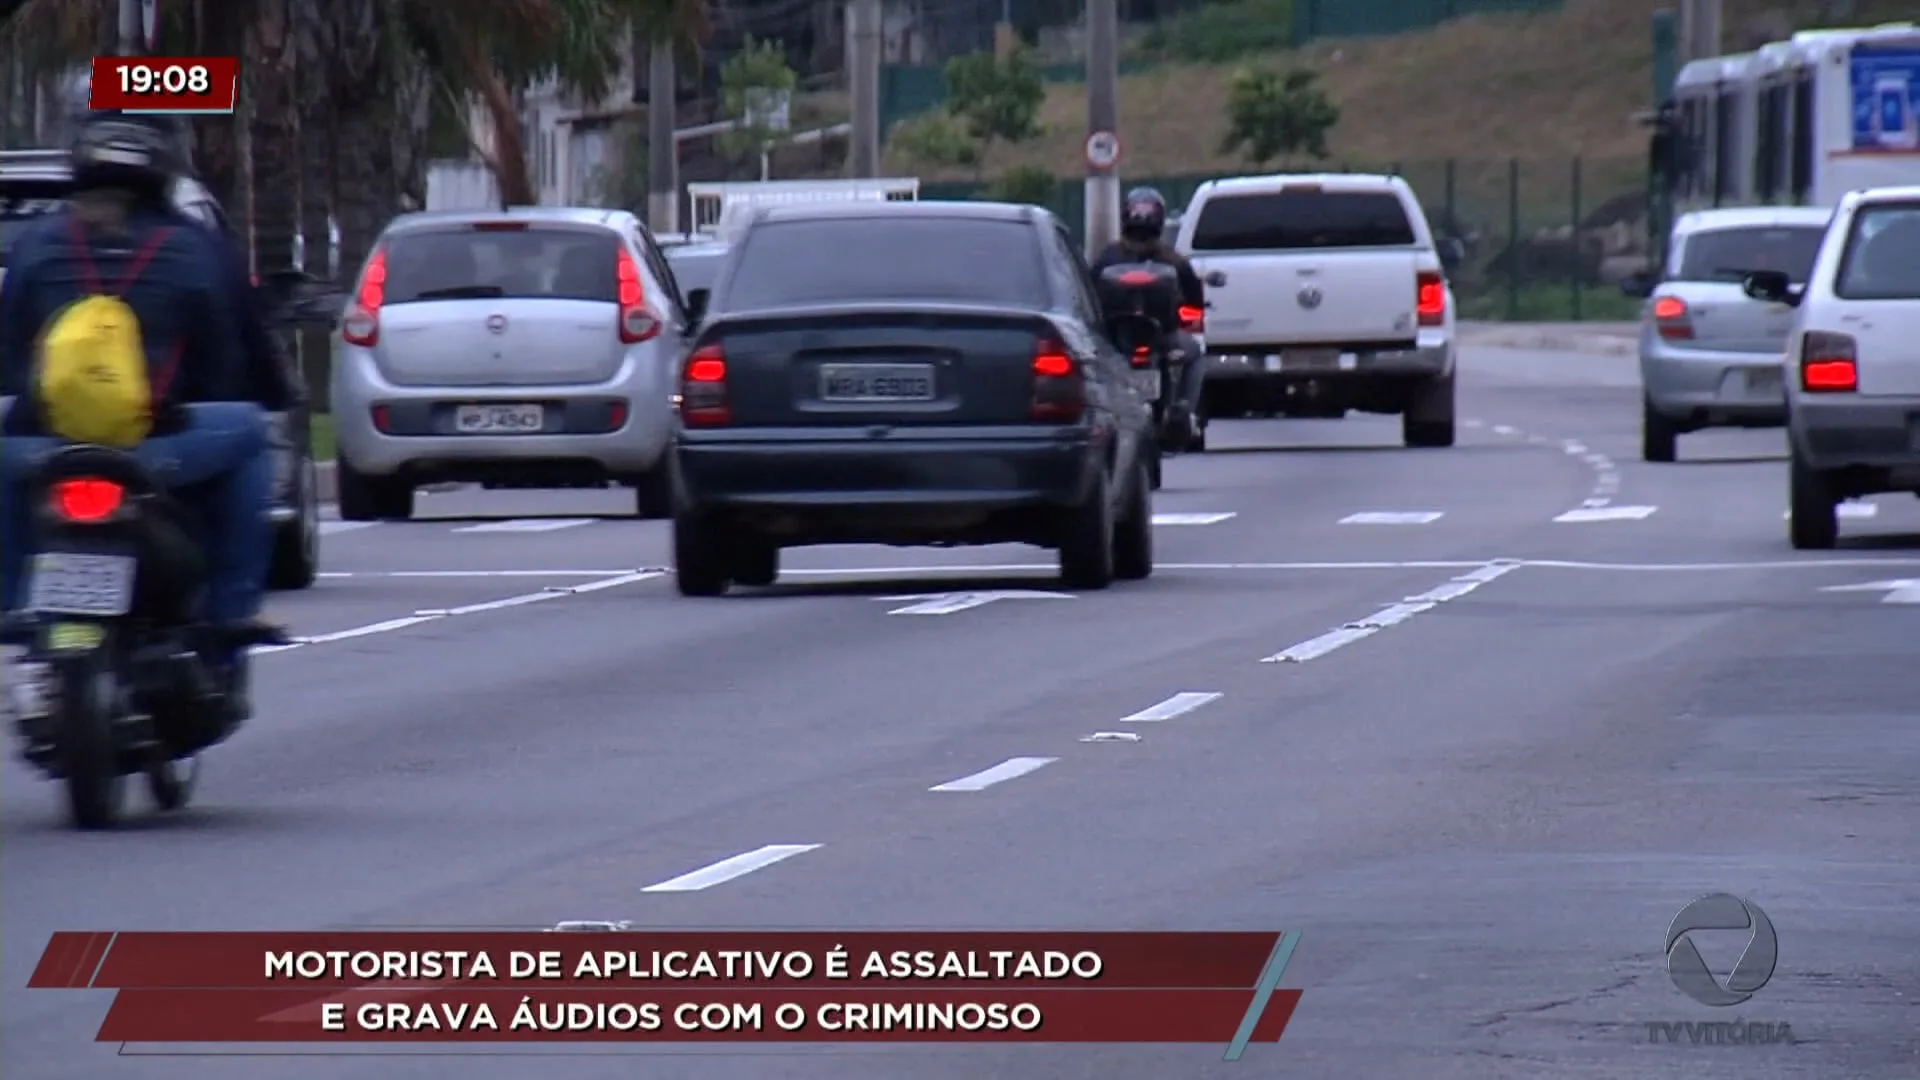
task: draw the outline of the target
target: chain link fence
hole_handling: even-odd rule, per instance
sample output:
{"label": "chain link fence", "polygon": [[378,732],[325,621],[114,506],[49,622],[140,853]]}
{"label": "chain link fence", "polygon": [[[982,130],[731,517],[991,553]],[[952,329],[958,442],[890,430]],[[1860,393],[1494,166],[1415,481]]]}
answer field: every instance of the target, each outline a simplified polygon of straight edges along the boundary
{"label": "chain link fence", "polygon": [[[1460,256],[1450,276],[1463,319],[1514,321],[1619,321],[1637,318],[1640,304],[1619,293],[1618,280],[1649,261],[1645,160],[1576,157],[1556,160],[1469,160],[1411,161],[1370,166],[1342,163],[1334,172],[1390,172],[1404,177],[1421,198],[1437,239]],[[1062,180],[1044,207],[1061,217],[1077,237],[1084,237],[1084,181]],[[1124,186],[1150,185],[1160,189],[1174,207],[1185,206],[1201,184],[1224,175],[1125,177]],[[935,183],[922,185],[922,199],[988,199],[984,183]]]}

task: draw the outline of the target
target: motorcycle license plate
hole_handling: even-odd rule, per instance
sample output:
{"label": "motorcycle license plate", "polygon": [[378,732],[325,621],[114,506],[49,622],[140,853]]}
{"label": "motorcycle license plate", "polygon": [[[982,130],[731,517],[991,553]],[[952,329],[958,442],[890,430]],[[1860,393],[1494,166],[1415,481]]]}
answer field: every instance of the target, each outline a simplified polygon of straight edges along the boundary
{"label": "motorcycle license plate", "polygon": [[27,608],[38,612],[103,617],[116,617],[127,613],[132,603],[137,560],[129,556],[56,552],[45,552],[35,555],[32,565]]}
{"label": "motorcycle license plate", "polygon": [[1158,401],[1162,394],[1162,384],[1163,378],[1161,370],[1157,367],[1132,371],[1132,376],[1137,392],[1146,400],[1150,402]]}

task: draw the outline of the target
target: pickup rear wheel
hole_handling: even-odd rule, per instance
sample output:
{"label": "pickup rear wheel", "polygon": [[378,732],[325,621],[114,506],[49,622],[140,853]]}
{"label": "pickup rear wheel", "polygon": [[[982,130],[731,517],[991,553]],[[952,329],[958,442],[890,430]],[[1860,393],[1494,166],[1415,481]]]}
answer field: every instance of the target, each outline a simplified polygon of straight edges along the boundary
{"label": "pickup rear wheel", "polygon": [[757,536],[742,534],[736,536],[733,541],[731,577],[736,584],[751,587],[773,586],[778,576],[780,547],[771,541]]}
{"label": "pickup rear wheel", "polygon": [[1429,380],[1415,389],[1403,414],[1403,443],[1408,447],[1443,448],[1455,445],[1455,379],[1450,374]]}
{"label": "pickup rear wheel", "polygon": [[678,590],[683,596],[713,597],[725,594],[731,584],[730,547],[726,533],[709,519],[689,512],[683,512],[675,516],[673,523],[673,546]]}

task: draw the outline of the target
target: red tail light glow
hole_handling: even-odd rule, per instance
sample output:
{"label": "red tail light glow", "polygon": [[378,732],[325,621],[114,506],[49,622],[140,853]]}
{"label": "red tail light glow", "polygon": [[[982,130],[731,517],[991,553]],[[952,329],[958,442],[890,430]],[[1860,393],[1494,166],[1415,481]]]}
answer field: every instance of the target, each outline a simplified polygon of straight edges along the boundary
{"label": "red tail light glow", "polygon": [[1204,333],[1204,308],[1190,305],[1181,305],[1178,310],[1178,315],[1182,329],[1190,333]]}
{"label": "red tail light glow", "polygon": [[1085,404],[1085,390],[1079,365],[1063,342],[1049,338],[1037,342],[1031,366],[1033,387],[1030,417],[1037,421],[1069,423],[1076,421],[1083,415]]}
{"label": "red tail light glow", "polygon": [[1152,273],[1145,271],[1130,271],[1120,275],[1119,280],[1122,284],[1133,285],[1152,285],[1156,279]]}
{"label": "red tail light glow", "polygon": [[1134,349],[1130,359],[1131,365],[1135,368],[1146,368],[1152,366],[1153,360],[1151,349],[1145,346],[1141,346]]}
{"label": "red tail light glow", "polygon": [[116,482],[100,479],[89,478],[58,481],[52,486],[52,501],[54,509],[67,521],[78,523],[97,523],[109,519],[120,509],[125,497],[124,488]]}
{"label": "red tail light glow", "polygon": [[1418,273],[1417,280],[1416,307],[1418,325],[1425,327],[1435,327],[1444,325],[1447,310],[1446,287],[1443,275],[1437,272],[1426,271]]}
{"label": "red tail light glow", "polygon": [[1858,390],[1856,343],[1852,336],[1837,333],[1814,331],[1806,334],[1803,340],[1800,369],[1802,390],[1809,393],[1852,393]]}
{"label": "red tail light glow", "polygon": [[662,323],[645,304],[643,280],[638,265],[630,253],[623,248],[619,251],[617,268],[618,280],[617,294],[620,311],[619,333],[621,341],[626,344],[635,344],[649,340],[661,333]]}
{"label": "red tail light glow", "polygon": [[1652,312],[1659,337],[1669,340],[1688,340],[1694,337],[1688,305],[1678,297],[1662,296],[1653,301]]}
{"label": "red tail light glow", "polygon": [[723,347],[717,343],[698,348],[689,356],[684,368],[678,407],[682,422],[689,427],[724,427],[732,421],[727,385],[728,369]]}
{"label": "red tail light glow", "polygon": [[364,347],[373,347],[378,341],[378,315],[384,300],[384,289],[387,278],[387,257],[384,250],[376,250],[365,269],[355,303],[342,323],[342,337],[348,344]]}

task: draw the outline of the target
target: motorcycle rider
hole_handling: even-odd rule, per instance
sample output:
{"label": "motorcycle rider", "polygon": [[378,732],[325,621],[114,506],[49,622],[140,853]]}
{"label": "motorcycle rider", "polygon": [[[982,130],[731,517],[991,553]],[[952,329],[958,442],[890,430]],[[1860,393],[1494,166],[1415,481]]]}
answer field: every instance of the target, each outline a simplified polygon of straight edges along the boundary
{"label": "motorcycle rider", "polygon": [[0,597],[6,613],[6,637],[17,639],[30,624],[20,613],[23,570],[35,539],[29,489],[33,467],[61,441],[50,434],[32,388],[37,336],[67,305],[94,291],[94,282],[125,276],[134,251],[151,246],[151,259],[120,296],[139,321],[151,370],[172,369],[163,400],[156,402],[153,433],[130,453],[167,485],[198,505],[205,519],[210,573],[204,618],[215,631],[207,659],[218,665],[233,664],[249,645],[285,641],[279,629],[259,619],[271,549],[269,512],[272,478],[264,410],[255,396],[240,312],[255,299],[232,280],[228,255],[205,229],[183,227],[167,198],[173,179],[184,167],[179,141],[162,121],[103,111],[83,120],[72,145],[73,194],[69,207],[35,222],[18,237],[0,293],[0,393],[14,397],[0,437]]}
{"label": "motorcycle rider", "polygon": [[[1131,190],[1124,200],[1121,221],[1121,239],[1105,248],[1094,261],[1092,271],[1097,274],[1114,265],[1155,261],[1172,267],[1178,276],[1182,305],[1205,310],[1205,285],[1188,260],[1178,254],[1162,239],[1169,211],[1165,198],[1151,186]],[[1187,357],[1167,415],[1168,428],[1183,433],[1190,442],[1198,437],[1197,418],[1204,378],[1204,358],[1184,334],[1177,335],[1175,344],[1186,349]]]}

